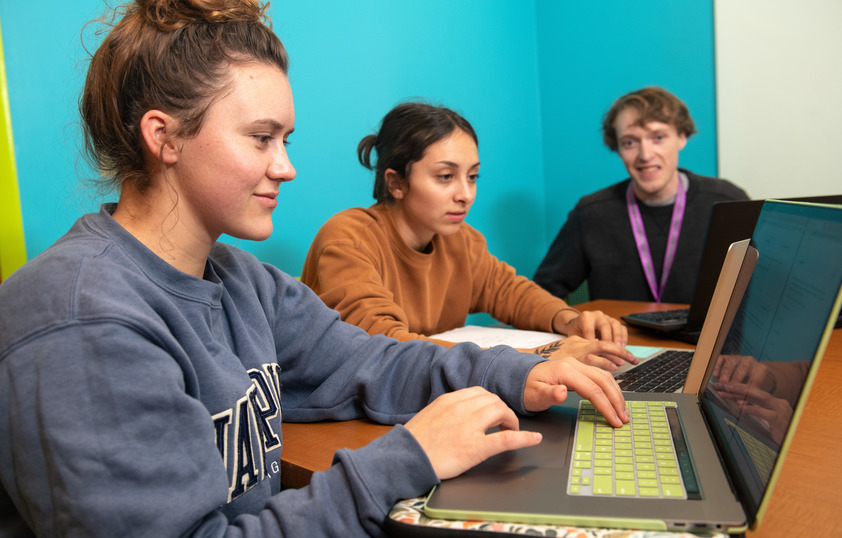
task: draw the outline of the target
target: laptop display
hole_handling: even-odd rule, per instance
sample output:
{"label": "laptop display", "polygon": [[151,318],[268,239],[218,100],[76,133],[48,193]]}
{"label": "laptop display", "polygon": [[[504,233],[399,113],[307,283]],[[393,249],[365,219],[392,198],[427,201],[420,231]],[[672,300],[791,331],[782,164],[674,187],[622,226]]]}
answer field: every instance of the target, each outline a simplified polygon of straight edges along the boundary
{"label": "laptop display", "polygon": [[779,456],[799,399],[807,395],[802,394],[812,362],[822,347],[822,342],[840,282],[842,227],[839,222],[810,218],[813,208],[780,204],[773,207],[778,218],[760,220],[751,241],[759,252],[759,258],[752,278],[701,396],[702,409],[717,433],[715,437],[748,513],[757,513],[765,490],[771,480],[775,462]]}
{"label": "laptop display", "polygon": [[[739,532],[756,525],[763,514],[842,302],[842,207],[766,201],[750,244],[758,251],[757,263],[742,300],[731,303],[724,319],[723,337],[711,352],[698,394],[625,394],[631,412],[642,407],[655,409],[654,417],[641,418],[654,435],[646,442],[632,427],[627,435],[619,429],[604,430],[583,445],[574,439],[578,429],[590,430],[577,420],[580,413],[592,414],[587,402],[571,401],[521,421],[521,428],[540,431],[545,439],[537,446],[501,454],[432,490],[424,510],[431,517],[663,530]],[[602,446],[612,449],[611,457],[595,456]],[[575,469],[593,467],[587,479]],[[593,431],[602,428],[596,416]],[[596,477],[611,472],[612,478]]]}

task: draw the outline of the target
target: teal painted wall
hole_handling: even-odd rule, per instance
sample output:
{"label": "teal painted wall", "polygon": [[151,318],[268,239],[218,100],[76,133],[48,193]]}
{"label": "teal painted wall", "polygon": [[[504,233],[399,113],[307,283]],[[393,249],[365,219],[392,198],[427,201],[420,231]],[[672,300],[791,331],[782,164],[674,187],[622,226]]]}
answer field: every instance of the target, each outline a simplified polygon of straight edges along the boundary
{"label": "teal painted wall", "polygon": [[649,0],[643,3],[612,0],[593,2],[564,2],[552,0],[537,0],[537,36],[539,60],[543,157],[545,163],[547,231],[551,240],[566,219],[567,213],[581,196],[628,177],[620,159],[602,143],[601,124],[604,113],[619,96],[645,86],[659,85],[674,93],[686,103],[699,131],[680,154],[679,164],[700,174],[717,176],[713,10],[712,1],[677,2],[672,0]]}
{"label": "teal painted wall", "polygon": [[[275,30],[287,46],[292,60],[290,75],[296,106],[296,128],[289,151],[299,177],[283,187],[272,238],[262,243],[236,243],[290,273],[298,275],[311,239],[325,219],[343,208],[371,203],[372,174],[357,164],[355,151],[359,138],[373,131],[386,111],[402,100],[420,98],[458,110],[470,120],[479,134],[482,167],[478,198],[467,221],[485,234],[491,251],[530,277],[575,198],[623,175],[618,159],[601,146],[598,130],[600,116],[616,95],[644,84],[661,83],[685,98],[707,142],[699,135],[682,154],[682,163],[702,173],[716,173],[711,1],[685,3],[655,2],[656,9],[644,12],[613,0],[597,3],[509,0],[413,0],[400,3],[382,0],[353,3],[337,0],[315,2],[275,0],[270,8]],[[99,41],[83,24],[103,13],[102,0],[48,1],[39,3],[0,2],[24,226],[30,258],[55,241],[81,213],[96,209],[102,200],[79,181],[93,175],[81,159],[76,105],[86,66],[81,36],[92,50]]]}

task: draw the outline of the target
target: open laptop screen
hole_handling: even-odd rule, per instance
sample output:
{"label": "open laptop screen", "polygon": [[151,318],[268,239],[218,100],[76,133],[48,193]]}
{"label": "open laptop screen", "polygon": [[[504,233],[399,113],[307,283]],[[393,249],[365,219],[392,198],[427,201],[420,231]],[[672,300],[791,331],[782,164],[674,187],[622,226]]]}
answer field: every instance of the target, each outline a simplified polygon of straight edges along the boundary
{"label": "open laptop screen", "polygon": [[751,280],[701,395],[702,407],[711,425],[723,456],[745,503],[747,514],[756,514],[788,430],[793,423],[793,409],[802,392],[810,364],[816,356],[842,284],[842,206],[825,206],[767,201],[762,208],[751,242],[760,254]]}

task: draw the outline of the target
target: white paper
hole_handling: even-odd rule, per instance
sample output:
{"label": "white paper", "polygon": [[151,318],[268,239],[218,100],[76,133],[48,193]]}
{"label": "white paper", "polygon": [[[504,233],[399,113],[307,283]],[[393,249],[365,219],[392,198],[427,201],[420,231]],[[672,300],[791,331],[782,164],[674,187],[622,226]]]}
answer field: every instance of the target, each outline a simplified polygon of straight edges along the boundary
{"label": "white paper", "polygon": [[538,331],[532,331],[509,328],[468,325],[463,327],[440,333],[429,337],[450,342],[472,342],[484,348],[500,345],[507,345],[515,348],[530,349],[566,338],[564,335]]}

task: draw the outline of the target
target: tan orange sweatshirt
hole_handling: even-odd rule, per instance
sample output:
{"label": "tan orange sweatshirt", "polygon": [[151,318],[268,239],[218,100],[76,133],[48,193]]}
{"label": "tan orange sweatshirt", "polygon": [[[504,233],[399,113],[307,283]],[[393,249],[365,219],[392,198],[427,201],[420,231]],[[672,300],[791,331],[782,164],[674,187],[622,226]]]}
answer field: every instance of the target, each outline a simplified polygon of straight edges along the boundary
{"label": "tan orange sweatshirt", "polygon": [[[429,335],[463,326],[469,313],[487,312],[499,321],[521,329],[553,332],[552,320],[567,304],[544,290],[525,277],[517,275],[515,269],[489,253],[483,236],[467,224],[462,224],[458,233],[448,236],[435,235],[429,252],[419,252],[406,245],[398,233],[389,207],[376,204],[368,208],[352,208],[336,214],[324,224],[313,241],[305,261],[301,279],[318,294],[328,306],[337,310],[344,321],[357,325],[371,334],[383,334],[400,340],[427,339]],[[444,345],[453,344],[435,340]]]}

